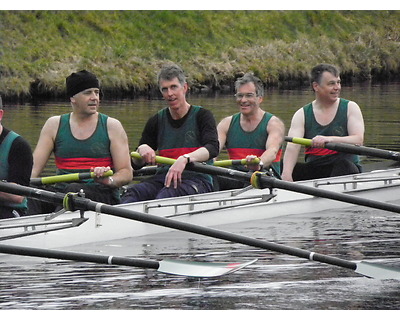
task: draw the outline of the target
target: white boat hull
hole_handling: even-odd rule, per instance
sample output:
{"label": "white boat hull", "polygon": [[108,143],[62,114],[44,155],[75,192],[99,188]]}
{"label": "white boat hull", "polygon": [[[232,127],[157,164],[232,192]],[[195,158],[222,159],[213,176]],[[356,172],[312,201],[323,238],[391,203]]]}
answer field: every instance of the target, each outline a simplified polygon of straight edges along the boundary
{"label": "white boat hull", "polygon": [[[348,208],[354,205],[348,203],[316,197],[284,190],[251,189],[236,196],[231,196],[240,190],[216,192],[205,194],[119,205],[117,207],[125,208],[146,214],[150,214],[179,220],[185,222],[210,227],[271,218],[279,216],[318,212],[330,209],[341,209]],[[79,226],[55,231],[42,232],[35,235],[23,236],[33,231],[48,231],[54,226],[47,222],[59,222],[73,218],[79,219],[80,212],[66,212],[50,220],[45,220],[50,215],[41,215],[19,218],[0,220],[0,235],[1,243],[23,246],[46,248],[59,248],[140,236],[172,231],[172,229],[98,213],[91,211],[85,211],[84,217],[89,219]],[[344,192],[364,198],[387,202],[392,202],[400,199],[400,169],[390,169],[369,173],[303,182],[297,183],[337,192]],[[45,226],[27,226],[32,222],[46,222]],[[276,195],[267,202],[260,200],[262,196],[267,197],[271,194]],[[18,236],[18,238],[3,240],[8,236]],[[18,223],[21,227],[8,228]]]}

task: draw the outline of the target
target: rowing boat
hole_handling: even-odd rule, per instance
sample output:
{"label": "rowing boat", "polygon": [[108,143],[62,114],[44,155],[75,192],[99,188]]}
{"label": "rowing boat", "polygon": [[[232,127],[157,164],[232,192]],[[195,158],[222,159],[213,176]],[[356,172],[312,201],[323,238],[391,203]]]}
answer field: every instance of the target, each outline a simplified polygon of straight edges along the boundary
{"label": "rowing boat", "polygon": [[[129,204],[123,204],[115,206],[121,208],[176,220],[197,225],[211,227],[271,218],[279,216],[319,212],[331,209],[344,209],[355,205],[347,202],[331,200],[302,193],[273,188],[259,189],[250,187],[243,189],[214,192],[192,196],[148,201]],[[56,213],[0,220],[0,240],[2,244],[7,244],[43,248],[60,248],[84,244],[127,238],[166,232],[173,230],[164,227],[136,221],[123,219],[114,216],[92,211],[67,211]],[[368,199],[390,202],[400,200],[400,169],[396,168],[353,175],[300,182],[294,183],[300,186],[317,188],[323,190],[352,195]]]}

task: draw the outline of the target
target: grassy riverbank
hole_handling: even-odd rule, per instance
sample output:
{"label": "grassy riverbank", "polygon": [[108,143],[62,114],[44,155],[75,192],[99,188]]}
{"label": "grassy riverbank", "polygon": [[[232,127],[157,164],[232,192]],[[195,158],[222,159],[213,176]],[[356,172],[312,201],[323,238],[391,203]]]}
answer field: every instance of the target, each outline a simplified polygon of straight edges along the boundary
{"label": "grassy riverbank", "polygon": [[400,77],[400,11],[0,11],[0,94],[7,97],[28,97],[32,95],[44,95],[54,97],[63,94],[65,77],[72,72],[82,69],[91,70],[100,77],[107,94],[115,96],[125,94],[133,95],[150,93],[156,86],[156,74],[162,64],[171,60],[182,65],[190,77],[190,83],[195,91],[203,88],[218,89],[229,87],[237,76],[251,70],[270,86],[298,85],[304,83],[310,68],[321,61],[341,66],[343,78],[361,80],[369,79],[386,80]]}

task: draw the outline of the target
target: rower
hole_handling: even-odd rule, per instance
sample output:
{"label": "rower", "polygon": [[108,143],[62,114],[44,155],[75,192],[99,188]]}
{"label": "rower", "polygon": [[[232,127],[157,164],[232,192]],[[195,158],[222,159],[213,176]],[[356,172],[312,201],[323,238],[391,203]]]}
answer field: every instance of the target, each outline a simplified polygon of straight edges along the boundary
{"label": "rower", "polygon": [[[281,147],[284,139],[285,129],[283,122],[276,116],[261,109],[264,93],[264,86],[261,80],[251,73],[247,73],[235,82],[235,86],[236,92],[235,97],[239,108],[239,112],[231,116],[224,118],[217,126],[220,149],[220,153],[225,146],[231,159],[247,159],[245,165],[238,166],[234,166],[235,169],[244,171],[249,170],[254,171],[267,170],[271,169],[275,177],[280,178],[281,169],[280,167],[282,150]],[[240,181],[218,177],[219,190],[225,190],[235,188],[242,188],[247,185]],[[252,163],[257,157],[260,161]]]}
{"label": "rower", "polygon": [[305,149],[305,163],[297,163],[301,146],[293,143],[288,143],[284,154],[282,180],[293,181],[306,180],[360,173],[361,169],[357,155],[343,153],[331,150],[325,148],[325,143],[345,143],[357,145],[362,145],[364,138],[364,123],[362,113],[357,103],[339,97],[341,90],[341,81],[339,71],[336,67],[328,64],[319,64],[311,70],[311,85],[316,97],[314,101],[301,108],[294,114],[288,136],[312,139],[312,146]]}
{"label": "rower", "polygon": [[[4,112],[1,96],[0,97],[0,180],[5,180],[9,182],[27,186],[29,185],[30,176],[33,163],[32,152],[29,143],[20,135],[2,126],[1,120],[2,120]],[[26,215],[27,211],[27,199],[23,196],[2,192],[0,192],[0,219],[17,217]]]}

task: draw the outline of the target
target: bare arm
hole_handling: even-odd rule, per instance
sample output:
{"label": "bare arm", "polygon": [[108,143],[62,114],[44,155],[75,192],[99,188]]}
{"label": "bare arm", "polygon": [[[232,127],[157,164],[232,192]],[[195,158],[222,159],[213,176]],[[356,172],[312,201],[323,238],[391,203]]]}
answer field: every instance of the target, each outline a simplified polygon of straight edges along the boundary
{"label": "bare arm", "polygon": [[60,120],[60,116],[55,116],[48,119],[44,125],[41,131],[38,142],[33,154],[33,165],[31,177],[35,178],[40,176],[54,148],[54,143],[58,128]]}
{"label": "bare arm", "polygon": [[232,116],[229,116],[220,121],[220,122],[217,126],[218,137],[219,143],[219,152],[221,152],[225,146],[227,135],[232,118]]}
{"label": "bare arm", "polygon": [[285,129],[284,123],[277,117],[273,116],[268,123],[267,130],[268,134],[268,138],[266,142],[266,151],[260,156],[261,160],[265,166],[270,166],[275,159],[282,145],[284,139]]}
{"label": "bare arm", "polygon": [[[297,162],[301,146],[297,144],[291,143],[287,143],[286,149],[284,154],[283,163],[283,171],[281,176],[282,180],[293,181],[292,176],[293,170]],[[294,115],[292,119],[291,126],[288,133],[288,136],[293,137],[304,137],[304,113],[301,107]]]}
{"label": "bare arm", "polygon": [[120,187],[127,184],[132,181],[133,177],[133,171],[131,166],[131,162],[127,135],[121,123],[116,119],[109,117],[107,122],[107,126],[110,139],[111,143],[110,148],[111,154],[113,161],[115,172],[111,179],[109,178],[101,178],[104,172],[110,168],[100,167],[94,168],[94,172],[97,177],[100,177],[100,179],[96,179],[96,181],[107,185],[111,185],[115,187]]}

